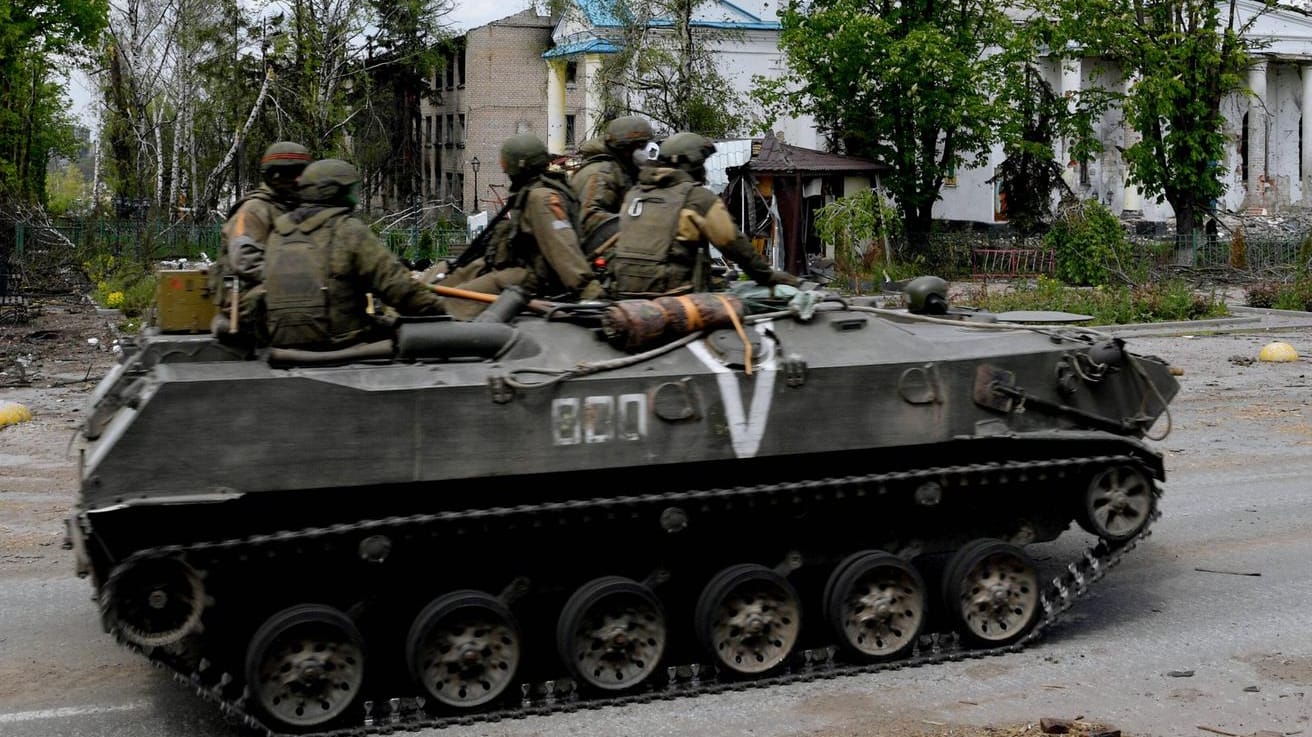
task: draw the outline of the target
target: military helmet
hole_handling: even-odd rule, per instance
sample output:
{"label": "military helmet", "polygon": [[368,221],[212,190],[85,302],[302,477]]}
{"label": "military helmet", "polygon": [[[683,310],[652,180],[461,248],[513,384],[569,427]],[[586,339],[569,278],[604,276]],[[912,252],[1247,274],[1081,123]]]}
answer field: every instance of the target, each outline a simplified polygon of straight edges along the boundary
{"label": "military helmet", "polygon": [[293,168],[303,169],[313,160],[307,148],[298,143],[286,141],[281,141],[272,144],[267,148],[260,161],[260,171],[263,175],[272,169]]}
{"label": "military helmet", "polygon": [[305,203],[346,203],[353,187],[359,183],[361,179],[355,167],[345,161],[338,159],[325,159],[311,163],[302,173],[299,180],[299,192],[300,200]]}
{"label": "military helmet", "polygon": [[640,146],[651,140],[654,134],[650,123],[644,118],[637,116],[624,116],[612,120],[605,128],[605,142],[608,147],[618,148]]}
{"label": "military helmet", "polygon": [[660,149],[657,159],[660,163],[690,171],[695,170],[703,166],[705,162],[716,150],[715,144],[709,139],[699,134],[688,132],[681,132],[673,135],[663,141],[660,145]]}
{"label": "military helmet", "polygon": [[947,282],[941,278],[934,276],[920,276],[907,283],[903,289],[908,299],[908,310],[913,313],[920,314],[946,314],[948,306],[947,297]]}
{"label": "military helmet", "polygon": [[546,170],[550,161],[548,150],[540,138],[532,134],[520,134],[511,137],[504,141],[500,149],[500,161],[503,171],[513,180],[534,176]]}

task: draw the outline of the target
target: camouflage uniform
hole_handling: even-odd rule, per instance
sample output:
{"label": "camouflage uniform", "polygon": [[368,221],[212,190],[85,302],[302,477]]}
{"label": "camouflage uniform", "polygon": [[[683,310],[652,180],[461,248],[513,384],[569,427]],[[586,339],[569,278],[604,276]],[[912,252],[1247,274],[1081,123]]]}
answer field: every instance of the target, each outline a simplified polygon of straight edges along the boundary
{"label": "camouflage uniform", "polygon": [[[613,290],[621,297],[655,296],[660,294],[712,290],[708,245],[713,245],[757,283],[765,286],[801,283],[794,275],[774,270],[738,228],[723,201],[687,172],[676,168],[659,167],[644,170],[639,177],[639,185],[628,192],[621,213],[620,236],[608,264],[614,281]],[[640,203],[640,215],[631,215],[635,203]]]}
{"label": "camouflage uniform", "polygon": [[570,185],[580,203],[579,230],[581,245],[585,254],[590,254],[603,245],[617,231],[618,223],[616,218],[626,192],[636,184],[639,171],[638,163],[634,159],[634,150],[643,147],[652,137],[651,125],[637,116],[626,116],[612,121],[603,136],[589,140],[580,149],[579,153],[585,157],[583,165],[571,176]]}
{"label": "camouflage uniform", "polygon": [[[302,181],[303,205],[277,219],[266,249],[265,278],[266,323],[270,342],[276,347],[327,350],[390,335],[367,311],[367,294],[374,293],[402,315],[441,314],[441,301],[431,290],[413,279],[408,269],[377,238],[365,224],[350,215],[354,197],[309,197]],[[310,165],[302,179],[312,181],[319,164],[349,167],[345,162],[326,160]]]}
{"label": "camouflage uniform", "polygon": [[296,206],[296,200],[288,198],[279,198],[268,184],[261,184],[259,188],[249,193],[235,203],[221,229],[222,256],[224,267],[229,274],[234,274],[239,278],[242,291],[262,282],[264,247],[273,228],[273,221]]}
{"label": "camouflage uniform", "polygon": [[[442,281],[442,285],[489,294],[498,294],[511,285],[518,285],[536,297],[590,299],[603,293],[591,266],[583,256],[575,226],[579,206],[562,173],[545,170],[546,154],[544,146],[541,150],[541,166],[533,165],[522,172],[512,163],[512,205],[505,220],[494,229],[481,265],[469,270],[477,273],[462,282],[460,273],[454,273]],[[449,299],[446,305],[450,314],[462,319],[470,319],[483,311],[487,304],[470,300]],[[532,137],[516,136],[511,141]]]}
{"label": "camouflage uniform", "polygon": [[[261,160],[261,175],[264,180],[257,189],[246,194],[233,205],[221,230],[221,251],[211,268],[209,282],[214,302],[220,309],[211,325],[212,332],[221,337],[237,331],[250,334],[259,320],[258,307],[261,300],[265,246],[272,231],[275,220],[295,207],[297,203],[295,180],[311,159],[309,152],[297,143],[280,142],[270,145]],[[239,297],[239,325],[230,325],[231,287],[227,281],[228,277],[235,278]]]}

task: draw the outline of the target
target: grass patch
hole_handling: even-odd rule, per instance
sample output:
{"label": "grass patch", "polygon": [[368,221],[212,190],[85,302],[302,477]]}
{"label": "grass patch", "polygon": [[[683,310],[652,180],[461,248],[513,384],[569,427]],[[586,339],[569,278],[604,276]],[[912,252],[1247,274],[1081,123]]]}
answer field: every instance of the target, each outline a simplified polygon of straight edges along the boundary
{"label": "grass patch", "polygon": [[1246,290],[1245,303],[1251,307],[1270,308],[1299,311],[1312,311],[1312,274],[1303,274],[1292,282],[1269,281],[1251,285]]}
{"label": "grass patch", "polygon": [[95,256],[83,264],[83,269],[93,286],[91,296],[94,302],[104,308],[120,310],[127,319],[128,329],[134,324],[139,326],[144,313],[155,304],[158,278],[155,273],[134,260],[117,258],[113,256]]}
{"label": "grass patch", "polygon": [[1054,279],[1041,276],[1035,283],[1012,285],[1000,290],[997,285],[980,284],[969,287],[955,302],[995,312],[1018,310],[1052,310],[1091,315],[1094,319],[1088,324],[1105,325],[1194,320],[1222,317],[1229,315],[1223,296],[1216,290],[1203,294],[1196,293],[1187,282],[1174,280],[1131,287],[1123,286],[1069,287]]}

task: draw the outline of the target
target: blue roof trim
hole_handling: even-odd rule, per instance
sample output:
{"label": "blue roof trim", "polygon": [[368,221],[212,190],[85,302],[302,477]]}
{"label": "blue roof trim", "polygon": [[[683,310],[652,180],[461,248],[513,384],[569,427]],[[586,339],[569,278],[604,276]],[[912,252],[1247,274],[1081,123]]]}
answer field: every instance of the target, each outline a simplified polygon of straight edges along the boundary
{"label": "blue roof trim", "polygon": [[758,16],[726,0],[719,0],[719,4],[728,7],[743,16],[750,19],[755,22],[765,22]]}
{"label": "blue roof trim", "polygon": [[619,51],[619,47],[610,41],[599,39],[588,40],[560,45],[543,53],[541,58],[553,58],[583,53],[614,53]]}
{"label": "blue roof trim", "polygon": [[[777,21],[766,21],[736,5],[725,0],[718,0],[718,4],[726,7],[750,20],[746,21],[716,21],[694,20],[691,25],[695,27],[729,30],[781,30],[781,24]],[[576,4],[583,12],[589,24],[595,27],[619,27],[623,25],[618,17],[612,12],[613,0],[575,0]],[[670,27],[674,25],[672,20],[657,19],[648,24],[653,27]]]}
{"label": "blue roof trim", "polygon": [[[695,28],[710,28],[722,30],[780,30],[782,25],[778,22],[762,21],[750,22],[728,21],[716,21],[694,20],[690,25]],[[653,19],[647,26],[653,28],[671,28],[675,25],[672,20],[664,19]]]}
{"label": "blue roof trim", "polygon": [[576,0],[576,4],[584,13],[589,23],[595,26],[606,26],[617,27],[622,25],[612,11],[613,3],[606,0]]}

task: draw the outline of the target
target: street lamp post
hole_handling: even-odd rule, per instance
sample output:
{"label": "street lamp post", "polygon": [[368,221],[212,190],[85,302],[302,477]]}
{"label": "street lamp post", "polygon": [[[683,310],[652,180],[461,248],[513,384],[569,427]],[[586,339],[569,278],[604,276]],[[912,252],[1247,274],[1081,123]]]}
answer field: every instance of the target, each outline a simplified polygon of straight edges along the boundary
{"label": "street lamp post", "polygon": [[469,163],[474,176],[473,182],[474,184],[474,199],[473,203],[474,207],[473,212],[479,212],[479,201],[478,174],[481,163],[478,157],[474,156]]}

